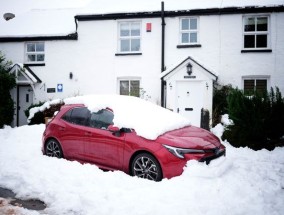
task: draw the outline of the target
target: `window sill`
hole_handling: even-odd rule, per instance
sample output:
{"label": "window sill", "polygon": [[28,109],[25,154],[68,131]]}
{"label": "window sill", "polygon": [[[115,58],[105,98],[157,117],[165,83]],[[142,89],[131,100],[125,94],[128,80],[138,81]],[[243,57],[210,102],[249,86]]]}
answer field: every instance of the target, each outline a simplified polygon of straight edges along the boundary
{"label": "window sill", "polygon": [[134,55],[132,56],[138,55],[142,55],[142,53],[116,53],[115,56],[129,56]]}
{"label": "window sill", "polygon": [[195,44],[189,45],[190,44],[186,45],[177,45],[177,48],[200,48],[201,46],[201,44]]}
{"label": "window sill", "polygon": [[271,53],[272,51],[272,49],[259,49],[251,50],[247,50],[243,49],[245,50],[241,50],[241,53]]}
{"label": "window sill", "polygon": [[24,66],[45,66],[45,63],[24,63]]}

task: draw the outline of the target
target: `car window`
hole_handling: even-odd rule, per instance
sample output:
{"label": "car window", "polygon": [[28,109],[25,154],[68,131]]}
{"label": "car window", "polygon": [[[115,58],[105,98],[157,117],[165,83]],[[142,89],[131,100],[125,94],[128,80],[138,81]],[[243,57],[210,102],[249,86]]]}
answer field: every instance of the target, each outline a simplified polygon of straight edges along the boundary
{"label": "car window", "polygon": [[95,128],[103,129],[107,129],[109,125],[111,125],[113,124],[113,120],[114,116],[112,112],[112,111],[105,109],[101,110],[100,111],[91,113],[90,119],[89,122],[89,126]]}
{"label": "car window", "polygon": [[79,125],[87,125],[88,119],[90,115],[90,111],[85,107],[81,107],[83,108],[75,108],[71,110],[70,110],[61,118],[71,123]]}

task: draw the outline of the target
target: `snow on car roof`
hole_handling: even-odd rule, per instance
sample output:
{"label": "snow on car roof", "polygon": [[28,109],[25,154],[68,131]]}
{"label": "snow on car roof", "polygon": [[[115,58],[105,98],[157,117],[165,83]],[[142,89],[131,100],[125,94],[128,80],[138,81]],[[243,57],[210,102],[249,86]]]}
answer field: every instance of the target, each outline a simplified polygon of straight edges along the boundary
{"label": "snow on car roof", "polygon": [[107,107],[112,109],[114,113],[114,125],[122,129],[122,127],[135,129],[137,135],[144,137],[144,138],[153,140],[162,134],[168,131],[178,129],[190,125],[189,121],[180,115],[169,110],[161,107],[150,102],[139,98],[130,96],[112,95],[88,95],[86,96],[81,96],[64,99],[64,104],[83,104],[87,107],[92,111],[96,112]]}

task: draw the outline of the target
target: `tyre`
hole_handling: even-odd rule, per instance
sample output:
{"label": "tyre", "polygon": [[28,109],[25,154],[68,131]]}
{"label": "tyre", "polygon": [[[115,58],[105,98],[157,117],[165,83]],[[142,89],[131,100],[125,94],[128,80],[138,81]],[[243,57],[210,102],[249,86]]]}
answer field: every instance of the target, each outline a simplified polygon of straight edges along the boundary
{"label": "tyre", "polygon": [[136,176],[140,178],[143,178],[155,181],[161,181],[162,179],[162,171],[159,163],[155,157],[147,153],[142,153],[140,154],[139,154],[134,158],[132,163],[131,166],[131,172],[133,176]]}
{"label": "tyre", "polygon": [[50,141],[49,139],[45,145],[45,154],[48,156],[52,157],[63,158],[63,153],[60,145],[59,142],[54,139],[50,139]]}

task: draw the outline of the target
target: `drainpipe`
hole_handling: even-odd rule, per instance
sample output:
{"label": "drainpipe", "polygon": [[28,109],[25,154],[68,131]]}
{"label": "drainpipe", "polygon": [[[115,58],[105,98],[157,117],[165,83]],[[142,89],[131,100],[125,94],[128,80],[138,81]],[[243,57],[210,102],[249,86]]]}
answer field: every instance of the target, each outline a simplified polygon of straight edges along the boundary
{"label": "drainpipe", "polygon": [[[162,31],[161,33],[162,35],[161,53],[161,71],[162,73],[165,69],[165,61],[164,63],[165,57],[165,25],[166,25],[164,17],[164,3],[162,0],[161,5],[161,9]],[[161,106],[164,107],[165,107],[165,103],[164,98],[165,93],[164,90],[165,82],[162,77],[161,82]]]}

